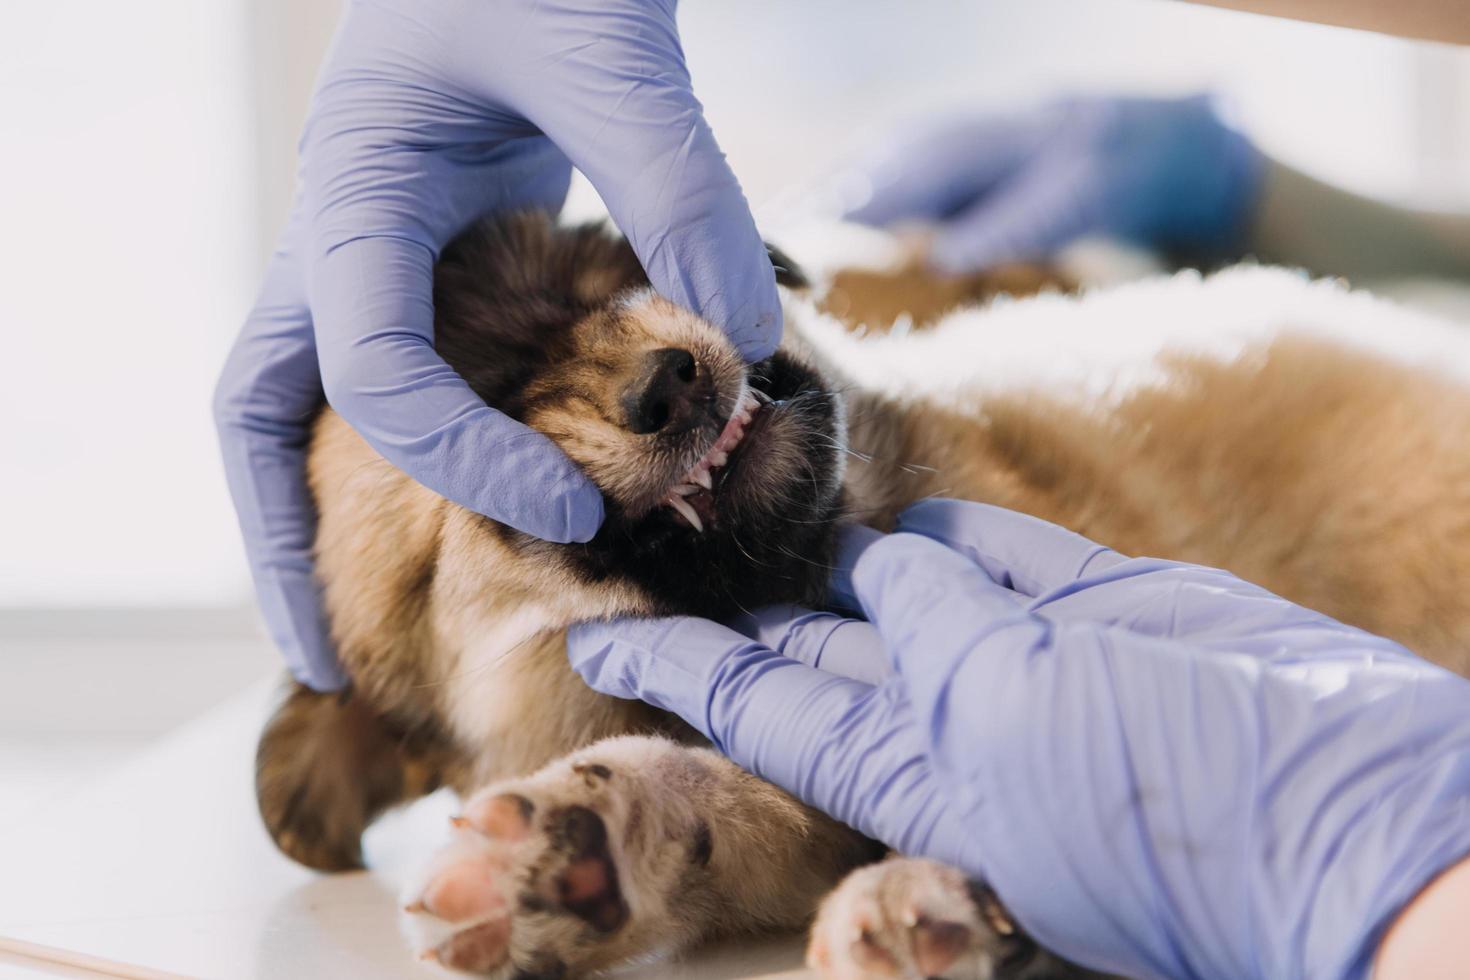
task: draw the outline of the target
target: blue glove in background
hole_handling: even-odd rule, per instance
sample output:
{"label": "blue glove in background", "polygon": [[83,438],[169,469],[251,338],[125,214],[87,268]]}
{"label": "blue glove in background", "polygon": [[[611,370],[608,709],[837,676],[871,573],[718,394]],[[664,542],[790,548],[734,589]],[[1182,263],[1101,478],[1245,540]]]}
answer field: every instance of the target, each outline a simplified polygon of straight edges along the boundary
{"label": "blue glove in background", "polygon": [[[903,853],[941,859],[989,882],[1022,924],[1051,950],[1095,968],[1140,977],[1366,977],[1381,933],[1409,899],[1470,850],[1470,684],[1397,646],[1289,602],[1220,570],[1120,555],[1046,522],[979,504],[930,500],[908,509],[891,537],[864,532],[848,540],[833,587],[839,602],[858,604],[869,621],[835,628],[831,618],[788,609],[785,635],[775,612],[756,624],[761,641],[698,619],[582,625],[571,638],[572,664],[594,688],[676,711],[739,763]],[[774,644],[821,666],[884,657],[889,674],[877,686],[839,676],[777,653]]]}
{"label": "blue glove in background", "polygon": [[877,225],[919,221],[938,224],[929,257],[942,270],[964,272],[1000,263],[1043,259],[1077,239],[1090,236],[1116,237],[1149,247],[1223,257],[1240,250],[1263,183],[1264,159],[1245,137],[1223,124],[1205,97],[1172,100],[1090,97],[1061,101],[1021,115],[949,121],[896,137],[857,171],[871,188],[871,196],[848,213],[849,219]]}
{"label": "blue glove in background", "polygon": [[773,272],[744,198],[693,96],[675,22],[674,0],[507,0],[490,4],[456,0],[361,0],[350,3],[318,82],[301,146],[298,200],[253,309],[227,361],[216,392],[215,413],[227,474],[266,623],[297,679],[322,691],[346,683],[328,635],[310,555],[316,520],[303,469],[309,428],[324,397],[385,458],[431,489],[463,506],[550,541],[591,539],[604,518],[601,494],[548,439],[486,406],[433,350],[432,269],[440,248],[483,213],[524,208],[560,209],[573,163],[591,179],[660,293],[720,326],[752,361],[772,352],[782,329]]}

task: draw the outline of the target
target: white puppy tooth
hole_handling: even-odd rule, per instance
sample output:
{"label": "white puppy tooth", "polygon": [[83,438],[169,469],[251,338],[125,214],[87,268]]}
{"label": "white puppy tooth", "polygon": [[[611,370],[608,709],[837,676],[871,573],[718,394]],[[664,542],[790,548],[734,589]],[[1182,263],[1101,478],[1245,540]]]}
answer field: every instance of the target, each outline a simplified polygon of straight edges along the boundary
{"label": "white puppy tooth", "polygon": [[726,452],[720,451],[716,451],[711,455],[710,460],[711,465],[715,467],[724,466],[728,460],[728,456]]}
{"label": "white puppy tooth", "polygon": [[698,514],[688,502],[681,498],[673,498],[668,502],[696,530],[702,532],[703,526]]}
{"label": "white puppy tooth", "polygon": [[683,497],[688,496],[698,491],[700,487],[690,484],[678,484],[672,488],[671,493],[678,497]]}
{"label": "white puppy tooth", "polygon": [[701,468],[692,472],[690,476],[695,483],[707,490],[712,490],[712,481],[709,473],[707,469]]}

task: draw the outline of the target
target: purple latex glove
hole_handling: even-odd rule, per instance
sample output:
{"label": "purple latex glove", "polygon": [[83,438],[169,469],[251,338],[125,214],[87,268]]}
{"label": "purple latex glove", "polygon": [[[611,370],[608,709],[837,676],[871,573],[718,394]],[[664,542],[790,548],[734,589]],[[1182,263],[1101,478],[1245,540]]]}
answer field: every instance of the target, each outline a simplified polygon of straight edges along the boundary
{"label": "purple latex glove", "polygon": [[[941,859],[989,882],[1032,935],[1063,956],[1095,968],[1138,977],[1364,977],[1385,926],[1432,878],[1470,852],[1470,684],[1391,643],[1305,609],[1216,569],[1123,556],[1046,522],[980,504],[931,500],[908,509],[894,535],[850,537],[834,585],[839,601],[859,605],[872,625],[791,611],[763,618],[758,641],[707,621],[686,618],[579,626],[570,645],[573,665],[594,688],[676,711],[742,765],[902,852]],[[872,660],[881,655],[891,673],[875,686],[810,667]]]}
{"label": "purple latex glove", "polygon": [[1239,251],[1260,192],[1265,160],[1243,136],[1223,124],[1204,96],[1180,100],[1081,98],[1058,102],[1024,115],[951,121],[896,138],[857,171],[872,193],[847,214],[852,220],[879,225],[917,221],[937,224],[930,259],[943,269],[957,273],[1009,261],[1043,259],[1077,239],[1090,236],[1116,237],[1150,247],[1215,257]]}
{"label": "purple latex glove", "polygon": [[303,475],[308,429],[324,397],[382,455],[436,493],[530,534],[560,542],[589,540],[603,521],[602,496],[548,439],[486,406],[433,350],[432,269],[441,246],[482,213],[530,207],[560,209],[573,163],[594,183],[660,293],[722,327],[752,361],[773,351],[782,326],[773,273],[744,197],[693,96],[670,0],[496,0],[383,0],[350,3],[318,83],[302,140],[299,199],[255,305],[223,371],[214,406],[228,476],[266,623],[297,679],[320,690],[346,682],[331,645],[311,568],[315,515]]}

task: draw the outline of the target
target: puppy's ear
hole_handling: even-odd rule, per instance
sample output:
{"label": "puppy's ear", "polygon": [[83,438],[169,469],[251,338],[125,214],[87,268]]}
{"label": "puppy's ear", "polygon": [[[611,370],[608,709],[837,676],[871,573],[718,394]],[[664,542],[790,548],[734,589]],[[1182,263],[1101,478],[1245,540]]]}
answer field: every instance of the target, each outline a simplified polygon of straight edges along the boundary
{"label": "puppy's ear", "polygon": [[262,734],[256,756],[256,789],[259,812],[274,843],[285,855],[316,870],[335,871],[362,868],[361,836],[373,819],[392,805],[429,793],[439,785],[447,756],[425,740],[405,737],[350,692],[321,694],[293,682]]}
{"label": "puppy's ear", "polygon": [[783,251],[778,247],[766,241],[765,246],[769,258],[775,271],[777,284],[792,289],[807,289],[811,287],[811,282],[802,269]]}

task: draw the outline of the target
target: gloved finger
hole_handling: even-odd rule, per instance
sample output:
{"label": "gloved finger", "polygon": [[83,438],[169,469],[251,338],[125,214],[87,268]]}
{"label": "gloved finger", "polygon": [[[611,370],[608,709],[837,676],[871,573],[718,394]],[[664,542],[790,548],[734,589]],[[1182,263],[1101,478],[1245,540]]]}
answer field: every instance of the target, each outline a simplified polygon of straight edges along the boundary
{"label": "gloved finger", "polygon": [[312,298],[323,383],[328,401],[378,453],[432,490],[461,505],[546,540],[562,542],[590,540],[603,520],[601,493],[566,455],[543,435],[487,406],[434,350],[431,296],[432,252],[416,243],[387,236],[350,240],[320,257],[313,265]]}
{"label": "gloved finger", "polygon": [[319,692],[339,689],[347,683],[333,649],[313,570],[315,508],[307,486],[305,453],[311,425],[323,400],[309,311],[306,304],[301,251],[303,226],[296,211],[269,266],[262,289],[228,357],[215,390],[214,411],[226,476],[243,534],[246,552],[267,628],[295,678]]}
{"label": "gloved finger", "polygon": [[554,72],[527,72],[514,79],[514,105],[559,146],[599,191],[613,218],[632,245],[657,292],[694,311],[723,330],[749,361],[769,356],[780,340],[782,319],[773,270],[743,193],[695,99],[677,32],[672,0],[651,3],[620,0],[599,5],[595,15],[565,19],[541,42],[555,47]]}
{"label": "gloved finger", "polygon": [[893,666],[903,676],[924,666],[922,659],[909,664],[905,661],[926,656],[931,651],[972,650],[996,634],[1014,635],[1019,643],[1032,634],[1049,628],[1045,622],[1021,606],[1016,593],[994,581],[979,565],[944,544],[918,534],[894,533],[866,548],[854,567],[852,583],[868,620],[878,629]]}
{"label": "gloved finger", "polygon": [[522,209],[560,210],[570,177],[570,163],[554,144],[521,119],[467,90],[475,64],[507,64],[513,43],[506,22],[529,4],[496,4],[493,11],[476,5],[388,3],[346,5],[315,90],[301,143],[301,184],[312,215],[313,259],[360,237],[395,236],[437,251],[470,222],[484,214]]}
{"label": "gloved finger", "polygon": [[[383,457],[447,499],[526,532],[558,542],[590,539],[602,521],[602,498],[594,486],[548,439],[486,406],[433,348],[432,268],[438,249],[466,223],[487,209],[561,202],[569,172],[564,158],[542,138],[527,138],[481,147],[422,152],[422,141],[449,143],[467,122],[434,116],[426,122],[396,85],[333,84],[336,72],[351,69],[330,64],[303,146],[303,191],[311,217],[308,283],[322,382],[329,402]],[[343,29],[349,39],[379,25],[349,13]]]}
{"label": "gloved finger", "polygon": [[[885,539],[887,535],[866,526],[853,524],[840,528],[837,549],[829,578],[828,602],[835,608],[862,614],[864,607],[853,582],[853,571],[868,548]],[[1028,597],[1014,592],[1003,596],[1019,609],[1026,606]],[[968,502],[956,501],[934,498],[938,502],[959,504],[968,507]],[[1005,584],[1010,589],[1008,579]]]}
{"label": "gloved finger", "polygon": [[871,684],[878,684],[890,673],[881,637],[872,625],[864,621],[793,605],[777,605],[742,614],[730,622],[731,628],[781,655],[826,672]]}
{"label": "gloved finger", "polygon": [[1007,262],[1047,259],[1075,240],[1104,230],[1101,200],[1093,171],[1096,162],[1086,155],[1053,152],[1038,154],[1025,169],[987,189],[941,226],[930,243],[929,261],[945,271],[963,273]]}
{"label": "gloved finger", "polygon": [[468,222],[488,210],[560,204],[570,174],[564,157],[523,123],[492,119],[465,100],[434,96],[445,79],[424,71],[422,43],[441,47],[450,22],[430,9],[350,6],[317,89],[302,146],[302,188],[310,219],[307,280],[323,386],[331,405],[389,462],[456,503],[537,536],[560,542],[590,539],[603,519],[601,494],[548,439],[485,405],[433,348],[432,268],[439,249]]}
{"label": "gloved finger", "polygon": [[919,535],[941,543],[983,568],[992,581],[1031,598],[1064,588],[1085,577],[1094,576],[1128,560],[1126,556],[1057,525],[1026,514],[976,502],[932,498],[912,505],[900,513],[896,530]]}
{"label": "gloved finger", "polygon": [[849,220],[879,226],[908,221],[938,222],[959,213],[979,197],[1020,170],[1039,147],[1039,128],[1017,117],[998,117],[938,124],[928,123],[894,134],[838,177],[840,183],[853,188],[856,199],[843,216]]}
{"label": "gloved finger", "polygon": [[721,626],[694,618],[586,623],[569,632],[568,647],[574,669],[596,690],[622,697],[635,697],[680,715],[734,761],[842,821],[909,854],[921,854],[969,867],[976,863],[965,828],[950,816],[934,780],[900,685],[893,683],[875,687],[808,667]]}
{"label": "gloved finger", "polygon": [[708,737],[711,733],[707,711],[711,679],[720,664],[744,650],[762,645],[721,624],[693,617],[592,621],[575,626],[568,632],[567,647],[570,664],[589,686],[604,694],[625,699],[638,699],[679,715]]}

